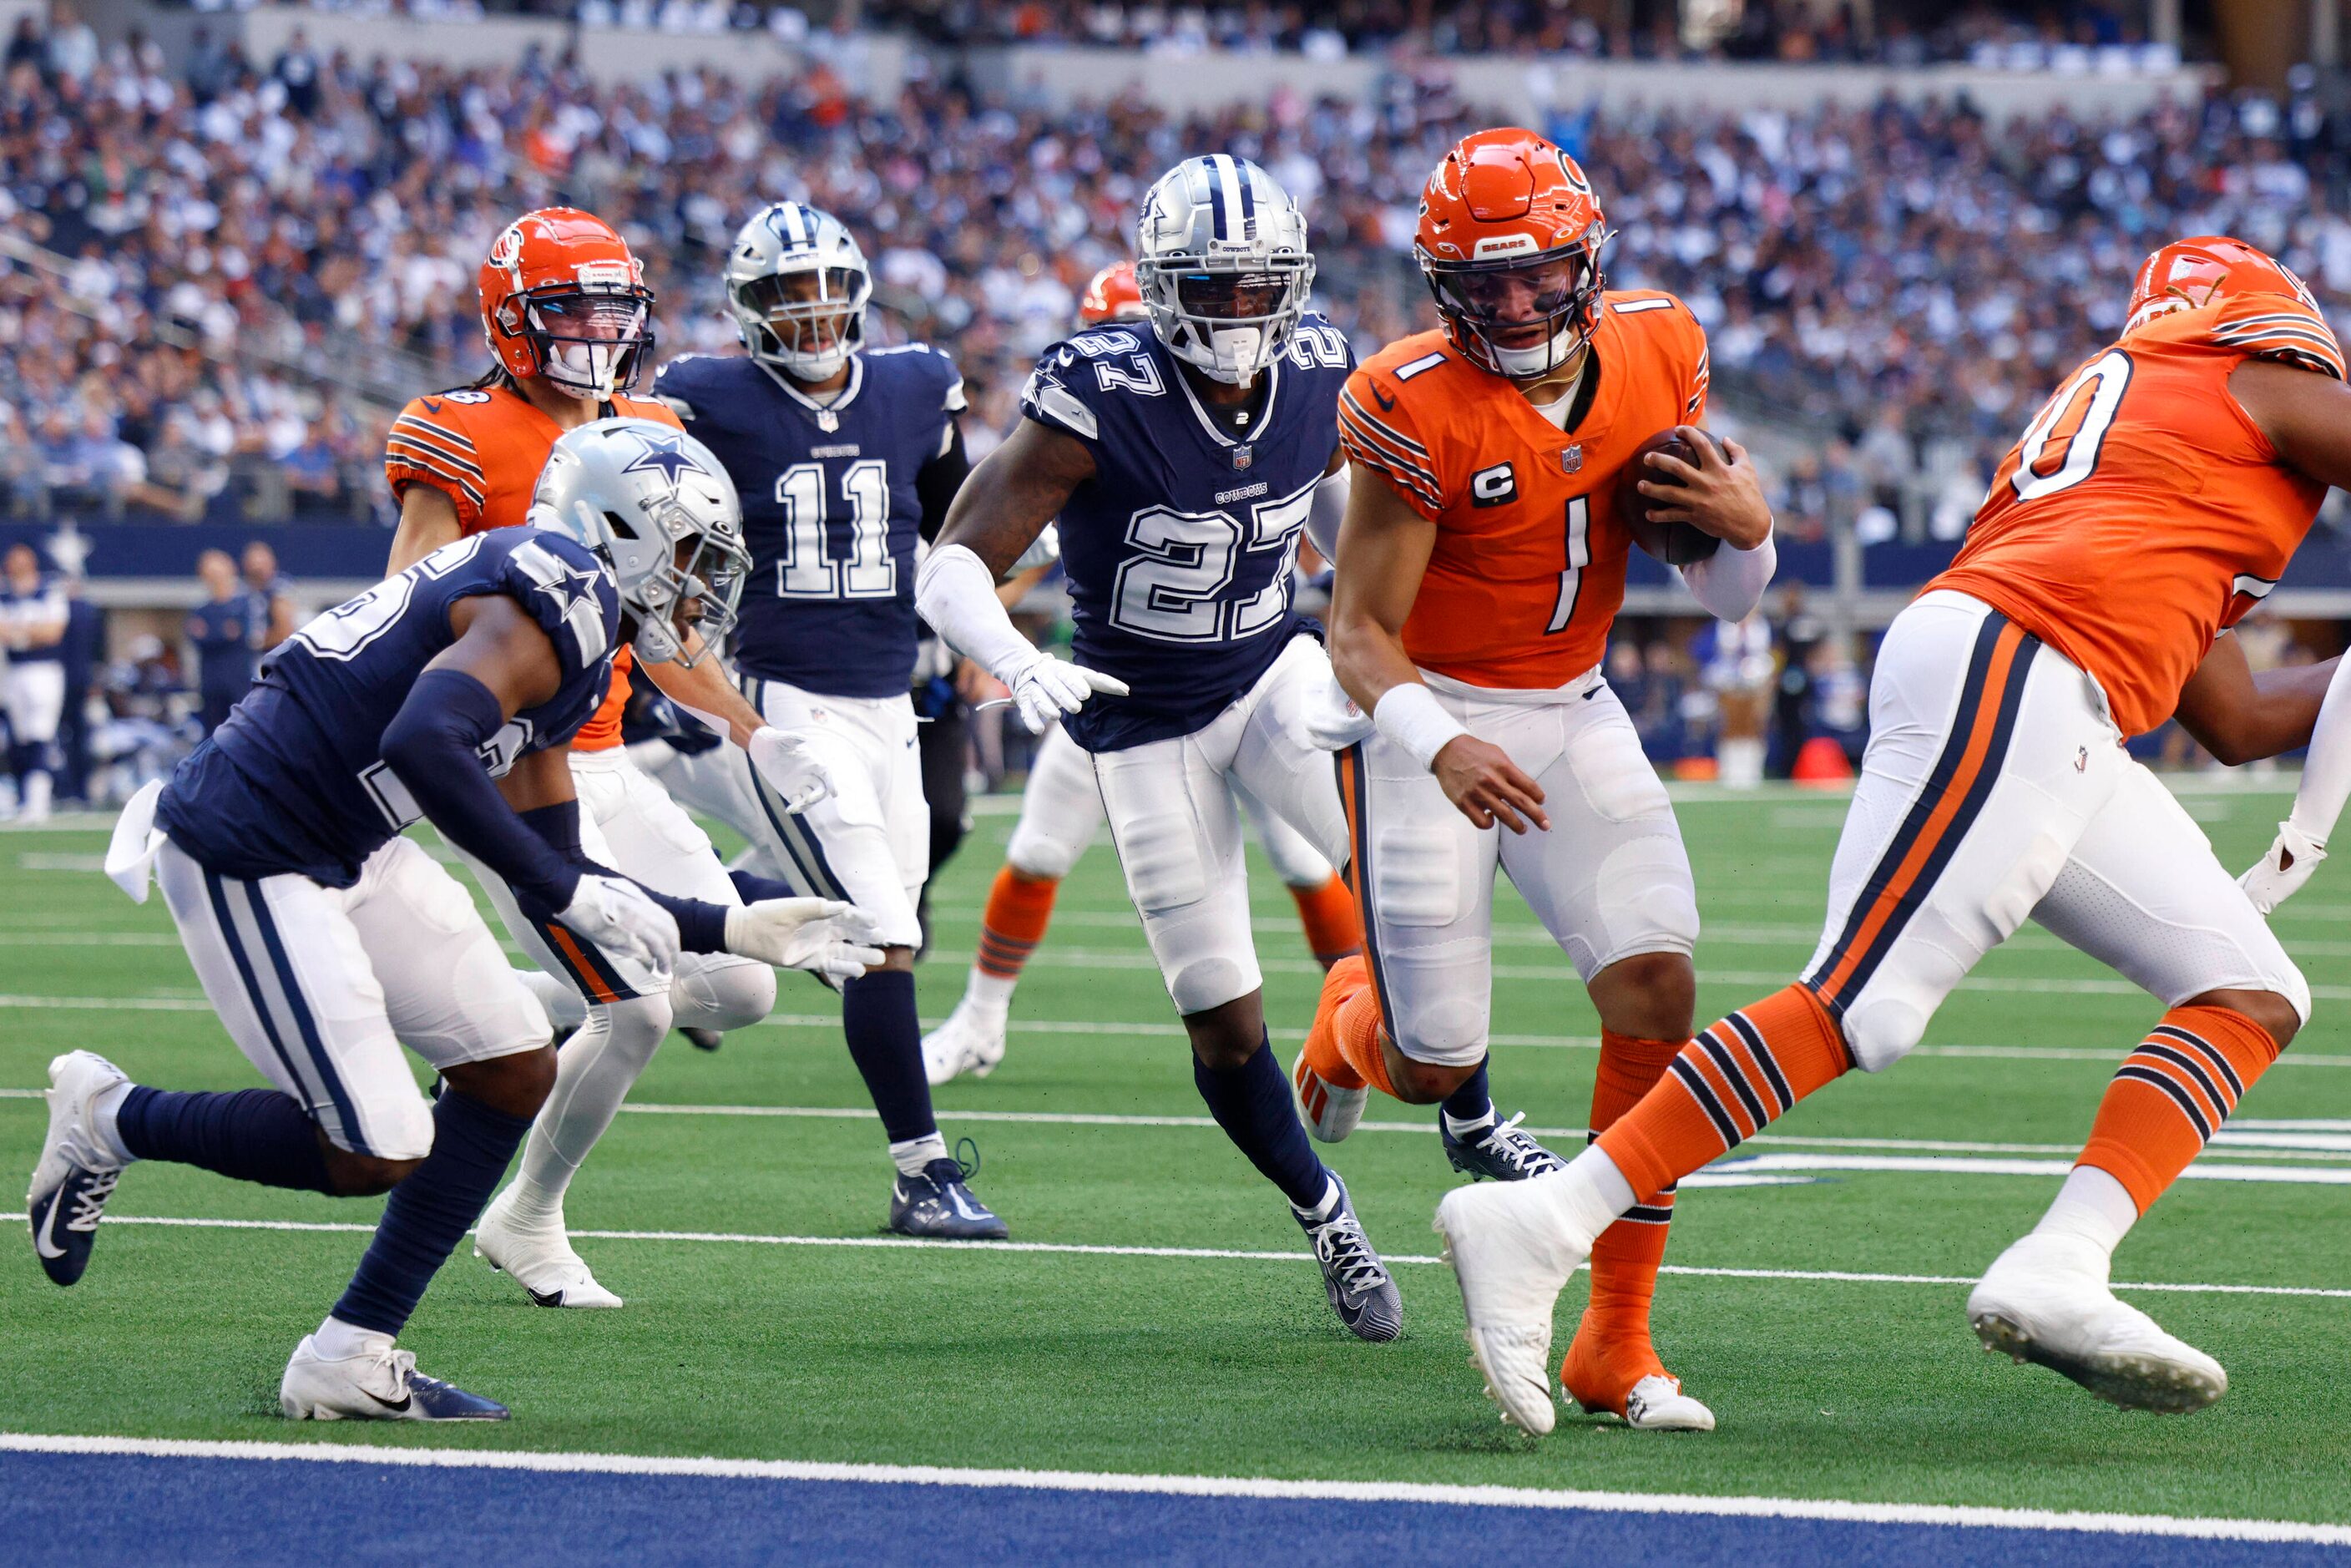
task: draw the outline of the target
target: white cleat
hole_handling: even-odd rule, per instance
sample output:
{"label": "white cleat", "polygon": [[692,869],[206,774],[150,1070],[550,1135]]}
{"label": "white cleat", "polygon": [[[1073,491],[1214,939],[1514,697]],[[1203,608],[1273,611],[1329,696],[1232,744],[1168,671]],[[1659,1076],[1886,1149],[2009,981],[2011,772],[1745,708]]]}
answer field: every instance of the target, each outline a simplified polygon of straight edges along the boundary
{"label": "white cleat", "polygon": [[1333,1144],[1345,1140],[1360,1124],[1370,1093],[1367,1087],[1346,1089],[1334,1085],[1310,1068],[1301,1052],[1290,1070],[1294,1099],[1301,1120],[1316,1140]]}
{"label": "white cleat", "polygon": [[932,1087],[943,1085],[966,1073],[983,1079],[992,1072],[1006,1054],[1007,1014],[979,1007],[966,997],[938,1029],[925,1036],[922,1042],[926,1077]]}
{"label": "white cleat", "polygon": [[26,1202],[32,1237],[41,1267],[54,1282],[68,1287],[78,1281],[86,1269],[99,1222],[120,1174],[121,1163],[101,1143],[92,1124],[96,1100],[126,1082],[125,1075],[106,1059],[85,1050],[57,1055],[49,1064],[47,1132],[29,1185]]}
{"label": "white cleat", "polygon": [[2109,1260],[2095,1245],[2062,1235],[2033,1233],[2020,1239],[2002,1254],[1971,1292],[1967,1306],[1969,1321],[1986,1349],[2057,1371],[2099,1397],[2125,1408],[2180,1414],[2218,1401],[2227,1389],[2227,1374],[2216,1360],[2166,1332],[2147,1314],[2113,1296],[2109,1284]]}
{"label": "white cleat", "polygon": [[1668,1375],[1653,1374],[1641,1379],[1625,1397],[1625,1421],[1635,1430],[1676,1431],[1713,1431],[1717,1423],[1713,1412],[1700,1401],[1682,1392],[1679,1380]]}
{"label": "white cleat", "polygon": [[520,1221],[514,1216],[512,1199],[516,1187],[511,1185],[486,1208],[475,1229],[475,1254],[496,1269],[510,1274],[538,1305],[553,1308],[607,1310],[622,1308],[624,1301],[598,1283],[588,1266],[572,1248],[560,1218],[541,1224]]}
{"label": "white cleat", "polygon": [[1434,1228],[1443,1239],[1443,1255],[1457,1275],[1462,1293],[1473,1362],[1485,1380],[1487,1395],[1499,1406],[1503,1421],[1540,1437],[1555,1426],[1550,1354],[1555,1302],[1567,1280],[1584,1260],[1561,1234],[1545,1183],[1564,1179],[1563,1173],[1519,1182],[1457,1187],[1437,1207]]}
{"label": "white cleat", "polygon": [[313,1337],[305,1335],[290,1359],[281,1381],[280,1409],[289,1420],[505,1420],[511,1415],[507,1406],[414,1372],[414,1354],[386,1344],[344,1359],[328,1360],[319,1354]]}

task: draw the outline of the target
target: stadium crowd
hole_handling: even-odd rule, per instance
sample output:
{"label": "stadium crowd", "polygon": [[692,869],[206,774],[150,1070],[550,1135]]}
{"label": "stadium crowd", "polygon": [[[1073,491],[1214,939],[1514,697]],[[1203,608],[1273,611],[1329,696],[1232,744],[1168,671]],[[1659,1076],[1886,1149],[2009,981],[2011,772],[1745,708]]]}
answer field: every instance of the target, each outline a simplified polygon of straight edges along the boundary
{"label": "stadium crowd", "polygon": [[[60,2],[46,29],[27,20],[7,45],[0,104],[0,485],[14,513],[68,507],[178,517],[381,516],[379,412],[416,389],[466,382],[483,368],[473,277],[489,240],[516,211],[563,199],[605,213],[632,236],[659,290],[663,353],[732,347],[715,279],[731,230],[755,203],[789,194],[844,214],[873,257],[886,337],[923,336],[952,349],[972,383],[983,427],[1002,427],[1029,359],[1068,325],[1085,277],[1123,250],[1143,184],[1187,150],[1220,146],[1258,159],[1309,207],[1321,260],[1318,301],[1366,350],[1426,319],[1408,250],[1420,181],[1447,143],[1488,117],[1456,96],[1440,64],[1399,62],[1380,94],[1362,106],[1282,91],[1263,108],[1191,124],[1129,100],[1058,114],[980,99],[960,80],[918,73],[894,99],[859,98],[823,59],[796,79],[750,84],[677,73],[608,89],[537,56],[496,70],[319,55],[299,36],[272,60],[209,41],[172,60],[149,40],[103,47]],[[2180,232],[2236,231],[2300,267],[2331,305],[2351,300],[2351,138],[2311,99],[2210,99],[2120,123],[1990,122],[1965,105],[1805,113],[1558,115],[1545,127],[1585,163],[1620,234],[1608,253],[1613,283],[1679,291],[1710,327],[1716,386],[1728,413],[1765,408],[1805,434],[1782,477],[1785,523],[1801,537],[1834,510],[1872,517],[1864,537],[1962,528],[1991,463],[2059,373],[2116,329],[2127,272],[2149,246]]]}

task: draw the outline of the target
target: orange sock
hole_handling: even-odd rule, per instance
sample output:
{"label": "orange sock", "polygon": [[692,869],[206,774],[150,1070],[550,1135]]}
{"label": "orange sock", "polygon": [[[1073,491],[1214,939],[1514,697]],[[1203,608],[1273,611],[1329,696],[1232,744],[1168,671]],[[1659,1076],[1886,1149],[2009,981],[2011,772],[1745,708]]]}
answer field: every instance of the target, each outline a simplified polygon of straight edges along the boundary
{"label": "orange sock", "polygon": [[1597,1139],[1636,1193],[1660,1192],[1737,1145],[1852,1065],[1839,1030],[1818,998],[1804,986],[1793,985],[1714,1024],[1681,1050],[1654,1089]]}
{"label": "orange sock", "polygon": [[987,977],[1004,981],[1016,979],[1048,927],[1060,883],[1056,879],[1024,878],[1008,863],[998,873],[983,909],[983,920],[975,965]]}
{"label": "orange sock", "polygon": [[1363,938],[1359,916],[1353,899],[1343,880],[1334,873],[1318,887],[1290,889],[1311,951],[1327,971],[1342,958],[1361,949]]}
{"label": "orange sock", "polygon": [[2225,1121],[2241,1097],[2278,1057],[2281,1048],[2266,1030],[2243,1014],[2220,1007],[2183,1007],[2171,1009],[2118,1070],[2103,1098],[2079,1162],[2105,1171],[2125,1186],[2142,1214],[2162,1195]]}
{"label": "orange sock", "polygon": [[[1665,1249],[1676,1197],[1669,1187],[1646,1195],[1597,1239],[1591,1257],[1591,1298],[1561,1369],[1561,1383],[1586,1411],[1625,1413],[1625,1397],[1643,1377],[1666,1373],[1652,1343],[1648,1315]],[[1595,1137],[1629,1112],[1659,1080],[1687,1041],[1646,1040],[1604,1029],[1589,1125]]]}
{"label": "orange sock", "polygon": [[1367,963],[1360,954],[1337,960],[1328,974],[1301,1061],[1334,1087],[1354,1090],[1367,1083],[1392,1096],[1394,1092],[1381,1042],[1382,1022],[1376,988],[1372,982]]}

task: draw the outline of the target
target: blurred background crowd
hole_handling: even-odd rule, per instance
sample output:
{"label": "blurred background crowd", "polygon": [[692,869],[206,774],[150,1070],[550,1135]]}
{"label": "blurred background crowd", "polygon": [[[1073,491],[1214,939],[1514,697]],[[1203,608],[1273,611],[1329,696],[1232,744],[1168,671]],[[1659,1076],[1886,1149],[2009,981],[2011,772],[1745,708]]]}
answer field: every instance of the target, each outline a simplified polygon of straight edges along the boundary
{"label": "blurred background crowd", "polygon": [[[974,455],[993,444],[1034,355],[1068,329],[1086,277],[1126,251],[1136,198],[1158,170],[1204,147],[1255,158],[1306,206],[1319,257],[1317,302],[1365,352],[1433,321],[1408,252],[1420,183],[1448,143],[1497,117],[1457,83],[1453,57],[1794,62],[1970,62],[2086,72],[2178,64],[2177,39],[2148,42],[2149,6],[1756,3],[1361,0],[1208,7],[1056,0],[894,0],[857,11],[581,0],[580,26],[757,31],[790,47],[788,70],[671,65],[617,78],[536,43],[479,64],[316,45],[301,24],[250,53],[230,15],[200,19],[169,48],[117,7],[105,32],[64,1],[19,12],[0,58],[0,524],[381,527],[391,519],[380,462],[389,413],[416,392],[469,382],[484,366],[474,277],[490,239],[518,211],[563,200],[621,225],[658,288],[661,355],[733,349],[716,280],[726,241],[757,204],[790,196],[841,214],[874,260],[879,340],[930,340],[955,355],[972,392]],[[1608,110],[1559,93],[1539,125],[1583,162],[1618,233],[1606,256],[1613,286],[1674,289],[1709,328],[1717,414],[1766,454],[1784,539],[1865,551],[1955,541],[2003,450],[2064,371],[2111,339],[2137,257],[2180,233],[2235,232],[2295,266],[2331,312],[2351,311],[2351,116],[2329,73],[2302,63],[2260,91],[2220,81],[2117,113],[2051,100],[2027,113],[1988,110],[1966,94],[1713,110],[1703,99]],[[1631,622],[1616,672],[1661,758],[1702,757],[1721,731],[1723,690],[1794,688],[1797,737],[1858,737],[1865,653],[1849,614],[1781,608],[1761,652],[1670,618]],[[1290,50],[1301,68],[1246,105],[1191,110],[1112,90],[1066,102],[977,68],[977,46],[1008,43],[1136,50],[1134,57]],[[1368,91],[1318,90],[1314,63],[1371,60]],[[411,0],[402,15],[452,25],[486,16],[478,5]],[[889,73],[873,63],[883,36],[914,40]],[[1767,755],[1784,772],[1795,747],[1773,738]]]}

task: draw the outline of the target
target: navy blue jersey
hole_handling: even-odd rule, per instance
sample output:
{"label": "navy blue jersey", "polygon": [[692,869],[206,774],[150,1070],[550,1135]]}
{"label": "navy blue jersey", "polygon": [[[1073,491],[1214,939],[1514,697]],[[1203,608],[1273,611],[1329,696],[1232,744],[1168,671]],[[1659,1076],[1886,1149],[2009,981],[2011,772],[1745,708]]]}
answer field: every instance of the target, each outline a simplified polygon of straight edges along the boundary
{"label": "navy blue jersey", "polygon": [[915,556],[922,513],[915,483],[919,471],[948,450],[954,422],[965,406],[962,381],[950,359],[924,344],[855,354],[846,387],[828,404],[820,404],[747,356],[685,356],[662,367],[654,390],[725,465],[739,493],[752,563],[730,652],[742,672],[824,695],[856,697],[902,696],[908,691],[916,655]]}
{"label": "navy blue jersey", "polygon": [[1308,315],[1273,367],[1262,404],[1246,426],[1197,397],[1174,359],[1147,327],[1092,328],[1048,350],[1022,392],[1023,414],[1085,443],[1097,472],[1072,493],[1059,519],[1061,555],[1073,604],[1075,662],[1127,682],[1131,696],[1095,695],[1063,726],[1089,751],[1115,750],[1197,731],[1256,682],[1299,629],[1291,598],[1294,556],[1314,489],[1338,449],[1337,402],[1353,360],[1344,336],[1318,315]]}
{"label": "navy blue jersey", "polygon": [[[0,579],[0,625],[13,634],[37,627],[58,627],[69,618],[68,600],[61,581],[52,577],[42,576],[30,592],[20,592],[5,579]],[[42,645],[6,648],[6,661],[19,664],[63,661],[65,654],[63,639]]]}
{"label": "navy blue jersey", "polygon": [[585,548],[565,536],[532,528],[490,530],[444,545],[401,573],[308,623],[263,659],[254,685],[218,730],[176,768],[160,800],[156,820],[181,849],[215,873],[247,878],[295,872],[336,888],[353,885],[367,857],[421,816],[409,792],[381,758],[381,737],[425,665],[455,641],[448,611],[460,599],[495,593],[514,599],[547,631],[559,657],[563,680],[550,701],[516,715],[481,753],[490,776],[501,777],[521,755],[566,743],[598,708],[608,683],[619,625],[619,601],[611,575]]}

